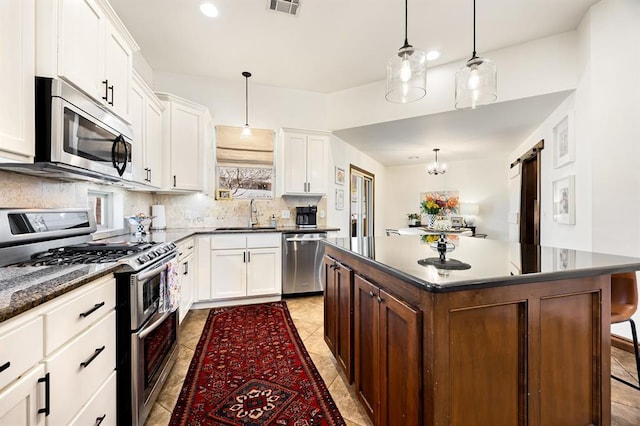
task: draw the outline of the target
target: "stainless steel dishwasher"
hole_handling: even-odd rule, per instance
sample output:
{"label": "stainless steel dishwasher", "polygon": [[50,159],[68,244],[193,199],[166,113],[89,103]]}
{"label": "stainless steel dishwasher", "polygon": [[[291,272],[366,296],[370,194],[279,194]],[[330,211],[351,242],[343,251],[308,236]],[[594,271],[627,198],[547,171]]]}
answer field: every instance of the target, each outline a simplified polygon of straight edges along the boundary
{"label": "stainless steel dishwasher", "polygon": [[283,233],[283,287],[282,291],[283,295],[297,295],[313,293],[320,294],[323,290],[321,279],[322,258],[324,251],[320,241],[327,238],[327,232],[313,232],[311,233]]}

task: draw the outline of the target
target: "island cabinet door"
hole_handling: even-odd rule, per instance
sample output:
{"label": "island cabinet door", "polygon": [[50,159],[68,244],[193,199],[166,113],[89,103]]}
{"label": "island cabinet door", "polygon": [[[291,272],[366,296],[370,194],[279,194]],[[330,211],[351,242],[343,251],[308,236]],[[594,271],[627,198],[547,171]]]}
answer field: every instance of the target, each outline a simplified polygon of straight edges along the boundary
{"label": "island cabinet door", "polygon": [[324,282],[324,339],[331,352],[335,355],[336,353],[337,327],[337,321],[338,317],[337,308],[337,289],[335,275],[336,261],[328,256],[324,256],[323,261],[323,273],[322,278]]}
{"label": "island cabinet door", "polygon": [[337,292],[337,310],[338,318],[336,326],[337,330],[335,356],[339,366],[341,367],[350,383],[353,383],[353,270],[344,265],[337,263],[335,270],[335,280]]}
{"label": "island cabinet door", "polygon": [[354,276],[354,325],[355,343],[354,347],[355,385],[357,395],[370,418],[375,421],[375,416],[378,412],[379,392],[379,374],[380,368],[378,356],[379,334],[379,308],[377,300],[380,289],[358,275]]}

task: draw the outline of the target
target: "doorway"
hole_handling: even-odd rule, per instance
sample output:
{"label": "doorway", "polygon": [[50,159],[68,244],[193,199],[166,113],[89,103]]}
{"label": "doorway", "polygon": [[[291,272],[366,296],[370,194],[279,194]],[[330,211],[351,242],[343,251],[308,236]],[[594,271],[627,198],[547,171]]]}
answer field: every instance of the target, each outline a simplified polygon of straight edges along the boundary
{"label": "doorway", "polygon": [[374,236],[374,192],[375,176],[371,173],[354,165],[350,165],[350,188],[349,192],[351,227],[351,237],[367,237]]}
{"label": "doorway", "polygon": [[540,152],[544,147],[544,141],[541,141],[530,150],[516,161],[521,162],[520,221],[520,243],[538,245],[540,244],[540,182],[541,160]]}

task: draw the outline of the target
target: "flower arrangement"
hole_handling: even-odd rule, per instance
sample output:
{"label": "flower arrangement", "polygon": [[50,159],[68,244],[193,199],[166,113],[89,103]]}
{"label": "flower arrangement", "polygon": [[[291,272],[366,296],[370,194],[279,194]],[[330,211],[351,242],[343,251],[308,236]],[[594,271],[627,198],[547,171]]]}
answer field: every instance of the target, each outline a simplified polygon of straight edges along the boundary
{"label": "flower arrangement", "polygon": [[422,197],[424,199],[421,203],[421,209],[424,214],[441,215],[447,215],[458,214],[459,210],[459,195],[458,191],[438,191],[436,192],[424,193]]}

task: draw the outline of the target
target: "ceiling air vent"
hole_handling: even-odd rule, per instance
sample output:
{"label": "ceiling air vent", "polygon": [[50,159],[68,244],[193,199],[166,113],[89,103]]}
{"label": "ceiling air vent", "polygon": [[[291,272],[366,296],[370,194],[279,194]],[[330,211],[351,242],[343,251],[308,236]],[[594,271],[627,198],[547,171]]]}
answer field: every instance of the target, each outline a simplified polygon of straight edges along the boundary
{"label": "ceiling air vent", "polygon": [[296,15],[298,11],[300,4],[300,0],[269,0],[269,9],[274,11],[292,15]]}

